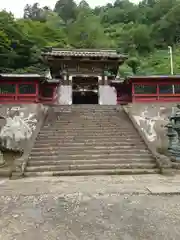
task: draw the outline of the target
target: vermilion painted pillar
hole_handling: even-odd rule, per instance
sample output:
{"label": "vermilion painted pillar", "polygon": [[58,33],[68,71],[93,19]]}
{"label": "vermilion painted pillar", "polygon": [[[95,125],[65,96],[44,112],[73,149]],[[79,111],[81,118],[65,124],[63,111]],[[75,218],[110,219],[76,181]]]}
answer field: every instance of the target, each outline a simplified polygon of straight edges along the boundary
{"label": "vermilion painted pillar", "polygon": [[134,83],[132,83],[132,101],[133,103],[135,99],[134,94],[135,94],[135,90]]}
{"label": "vermilion painted pillar", "polygon": [[160,97],[159,94],[160,94],[159,91],[159,84],[157,84],[156,87],[157,98],[158,102]]}
{"label": "vermilion painted pillar", "polygon": [[39,82],[38,82],[35,84],[36,88],[36,102],[39,102]]}
{"label": "vermilion painted pillar", "polygon": [[19,84],[17,83],[15,83],[15,101],[19,100],[18,99],[19,91]]}

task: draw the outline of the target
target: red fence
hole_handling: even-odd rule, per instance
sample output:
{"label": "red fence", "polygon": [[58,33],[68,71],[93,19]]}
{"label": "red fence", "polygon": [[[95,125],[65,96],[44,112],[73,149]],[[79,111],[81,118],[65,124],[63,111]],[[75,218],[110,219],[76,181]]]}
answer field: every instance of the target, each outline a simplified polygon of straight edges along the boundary
{"label": "red fence", "polygon": [[11,103],[15,102],[22,103],[36,103],[40,102],[45,103],[51,103],[54,101],[55,93],[56,86],[52,84],[41,84],[37,81],[31,82],[22,81],[24,82],[12,81],[7,81],[3,82],[0,82],[0,103]]}
{"label": "red fence", "polygon": [[153,81],[155,82],[140,82],[132,83],[132,101],[135,102],[173,102],[180,101],[180,82],[157,82]]}
{"label": "red fence", "polygon": [[0,82],[0,102],[38,102],[38,95],[39,87],[38,83],[33,83],[25,82],[21,83],[17,82],[9,82],[5,81],[7,82]]}
{"label": "red fence", "polygon": [[[131,79],[125,83],[121,83],[113,84],[115,86],[117,93],[117,104],[125,104],[131,102],[176,102],[180,101],[180,76],[179,79],[173,79],[169,78],[163,79],[153,79],[149,78],[145,79]],[[35,103],[39,102],[46,103],[53,103],[56,101],[57,93],[57,83],[42,83],[36,80],[27,81],[27,80],[22,81],[14,80],[15,81],[6,80],[0,81],[0,103],[11,103],[15,102],[24,103]]]}

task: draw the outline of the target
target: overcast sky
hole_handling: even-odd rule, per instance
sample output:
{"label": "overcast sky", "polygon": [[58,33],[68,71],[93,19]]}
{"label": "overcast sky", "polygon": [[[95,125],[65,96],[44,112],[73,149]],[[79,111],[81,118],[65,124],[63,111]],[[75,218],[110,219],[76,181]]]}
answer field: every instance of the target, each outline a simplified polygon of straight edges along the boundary
{"label": "overcast sky", "polygon": [[[32,4],[36,2],[39,2],[41,6],[48,6],[52,8],[53,8],[57,0],[0,0],[0,10],[5,9],[8,11],[10,11],[17,17],[21,17],[23,14],[23,10],[25,5],[28,4]],[[99,5],[104,5],[111,1],[111,3],[115,0],[87,0],[87,1],[90,5],[92,7]],[[139,0],[132,0],[133,2],[137,2]],[[80,0],[76,0],[76,2],[80,2]]]}

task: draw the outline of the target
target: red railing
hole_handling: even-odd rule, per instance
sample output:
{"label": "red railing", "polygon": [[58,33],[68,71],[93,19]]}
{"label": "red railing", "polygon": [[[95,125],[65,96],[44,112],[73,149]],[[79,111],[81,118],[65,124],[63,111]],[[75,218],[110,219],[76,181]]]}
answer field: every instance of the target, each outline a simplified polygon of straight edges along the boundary
{"label": "red railing", "polygon": [[[31,82],[23,81],[20,82],[16,81],[7,81],[3,82],[0,82],[0,103],[14,103],[12,102],[19,103],[36,103],[40,102],[45,103],[51,103],[55,101],[55,92],[56,86],[54,85],[50,86],[45,84],[41,85],[38,81]],[[47,96],[43,96],[43,92],[42,89],[50,89],[50,94]],[[24,89],[22,88],[25,87]]]}
{"label": "red railing", "polygon": [[[6,103],[19,102],[38,102],[38,89],[39,87],[37,82],[33,83],[25,82],[18,83],[20,82],[9,82],[5,81],[7,82],[0,82],[0,102]],[[25,94],[24,89],[21,88],[27,86],[27,89],[29,92],[30,88],[34,91],[32,93],[30,92],[26,93]],[[22,91],[23,89],[23,93]]]}
{"label": "red railing", "polygon": [[132,83],[132,102],[173,102],[180,101],[180,83],[178,82],[172,82],[172,81],[167,83],[159,82],[152,82],[154,83],[146,82],[140,82]]}

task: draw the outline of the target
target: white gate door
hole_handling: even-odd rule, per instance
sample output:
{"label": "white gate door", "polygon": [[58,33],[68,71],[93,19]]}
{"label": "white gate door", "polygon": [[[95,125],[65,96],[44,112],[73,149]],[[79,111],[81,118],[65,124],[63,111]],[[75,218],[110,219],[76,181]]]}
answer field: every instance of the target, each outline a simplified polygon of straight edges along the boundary
{"label": "white gate door", "polygon": [[58,104],[63,105],[71,105],[72,103],[72,86],[70,85],[61,85],[58,90]]}
{"label": "white gate door", "polygon": [[100,85],[99,88],[99,104],[102,105],[116,105],[117,103],[117,92],[115,88],[113,87],[111,87],[107,85]]}

